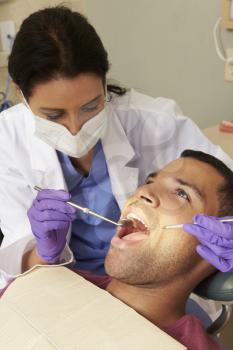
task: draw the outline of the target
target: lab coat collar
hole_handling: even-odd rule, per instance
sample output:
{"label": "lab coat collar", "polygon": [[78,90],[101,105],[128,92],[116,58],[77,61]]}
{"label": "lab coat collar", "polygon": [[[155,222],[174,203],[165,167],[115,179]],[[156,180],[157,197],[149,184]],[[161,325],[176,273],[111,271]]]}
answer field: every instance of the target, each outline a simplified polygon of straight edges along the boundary
{"label": "lab coat collar", "polygon": [[30,159],[31,165],[34,170],[45,171],[47,171],[49,167],[53,165],[53,161],[57,158],[56,151],[51,147],[41,140],[34,134],[35,130],[35,122],[34,117],[31,112],[30,112],[26,106],[24,106],[25,111],[24,112],[26,119],[26,124],[27,132],[26,134],[28,138],[27,141],[27,145],[30,150],[29,155],[30,153]]}
{"label": "lab coat collar", "polygon": [[35,124],[34,117],[30,111],[24,106],[25,110],[26,117],[27,139],[27,145],[30,150],[29,154],[30,158],[31,167],[35,172],[35,179],[37,179],[37,183],[33,185],[41,186],[45,188],[63,189],[67,189],[65,181],[58,158],[55,150],[37,137],[34,133],[35,129]]}
{"label": "lab coat collar", "polygon": [[110,104],[108,104],[106,108],[107,109],[108,121],[107,129],[102,141],[103,148],[105,155],[112,187],[113,194],[115,195],[117,201],[120,208],[122,208],[126,199],[137,189],[138,183],[138,179],[139,169],[126,165],[134,158],[135,154],[134,150],[130,143],[122,126],[118,117]]}

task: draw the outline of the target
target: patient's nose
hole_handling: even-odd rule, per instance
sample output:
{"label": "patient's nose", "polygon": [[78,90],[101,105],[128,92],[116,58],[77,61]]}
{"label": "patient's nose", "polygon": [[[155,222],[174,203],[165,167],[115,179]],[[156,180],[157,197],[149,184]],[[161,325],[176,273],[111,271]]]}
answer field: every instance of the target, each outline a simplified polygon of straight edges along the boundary
{"label": "patient's nose", "polygon": [[138,189],[137,196],[139,199],[154,207],[157,207],[159,204],[159,200],[158,196],[151,191],[149,186],[147,185],[148,186],[144,186]]}

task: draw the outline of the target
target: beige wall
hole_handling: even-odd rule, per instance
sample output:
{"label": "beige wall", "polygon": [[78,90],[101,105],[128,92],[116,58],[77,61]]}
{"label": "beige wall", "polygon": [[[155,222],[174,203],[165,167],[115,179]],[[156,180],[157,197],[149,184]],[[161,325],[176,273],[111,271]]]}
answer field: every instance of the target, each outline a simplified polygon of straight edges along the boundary
{"label": "beige wall", "polygon": [[[1,4],[0,2],[0,21],[10,20],[14,21],[16,25],[16,29],[18,29],[23,19],[27,17],[31,13],[39,9],[44,7],[56,5],[61,3],[67,5],[77,11],[84,12],[84,0],[72,0],[68,1],[48,0],[9,0],[8,2]],[[7,68],[0,68],[0,89],[1,91],[5,89],[5,84],[7,73]],[[13,86],[11,88],[11,94],[10,96],[12,100],[17,101],[17,98]]]}
{"label": "beige wall", "polygon": [[[221,0],[174,0],[170,1],[160,0],[86,0],[85,3],[87,15],[101,36],[110,56],[112,67],[110,75],[127,85],[137,88],[142,91],[153,96],[164,96],[174,98],[180,105],[184,113],[197,122],[201,128],[215,124],[222,119],[233,118],[233,83],[224,82],[224,63],[220,61],[215,52],[213,40],[212,30],[216,20],[221,14]],[[230,47],[233,47],[233,32],[228,34],[224,32],[224,37]]]}

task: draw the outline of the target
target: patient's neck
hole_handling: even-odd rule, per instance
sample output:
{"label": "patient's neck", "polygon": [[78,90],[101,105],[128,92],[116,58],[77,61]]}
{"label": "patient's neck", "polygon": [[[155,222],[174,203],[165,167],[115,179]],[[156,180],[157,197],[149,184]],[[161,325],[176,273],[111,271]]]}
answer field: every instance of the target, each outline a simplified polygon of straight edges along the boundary
{"label": "patient's neck", "polygon": [[188,297],[191,292],[190,283],[188,283],[182,275],[182,278],[177,278],[166,284],[155,286],[134,286],[118,281],[120,280],[113,279],[106,289],[114,296],[124,302],[150,321],[159,327],[165,327],[173,324],[174,323],[185,314],[185,305]]}

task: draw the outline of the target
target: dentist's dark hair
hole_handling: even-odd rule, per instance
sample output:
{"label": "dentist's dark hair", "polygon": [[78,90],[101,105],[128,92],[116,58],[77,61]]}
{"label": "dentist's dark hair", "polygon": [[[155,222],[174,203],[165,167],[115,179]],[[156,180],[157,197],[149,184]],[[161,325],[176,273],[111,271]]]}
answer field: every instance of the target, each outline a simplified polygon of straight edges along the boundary
{"label": "dentist's dark hair", "polygon": [[[100,38],[93,27],[84,16],[63,6],[57,6],[37,11],[24,20],[15,38],[11,53],[9,57],[8,65],[9,73],[12,79],[20,88],[28,100],[33,93],[33,88],[38,84],[44,83],[60,77],[71,79],[83,73],[92,73],[101,78],[104,84],[109,67],[108,56]],[[127,91],[122,87],[114,85],[108,85],[109,91],[122,95]]]}
{"label": "dentist's dark hair", "polygon": [[[192,150],[186,150],[181,153],[181,158],[192,158],[208,164],[214,168],[221,175],[223,179],[223,183],[218,189],[217,193],[219,201],[219,208],[218,216],[233,216],[233,173],[222,161],[211,155],[200,151]],[[210,175],[206,174],[207,178]]]}

